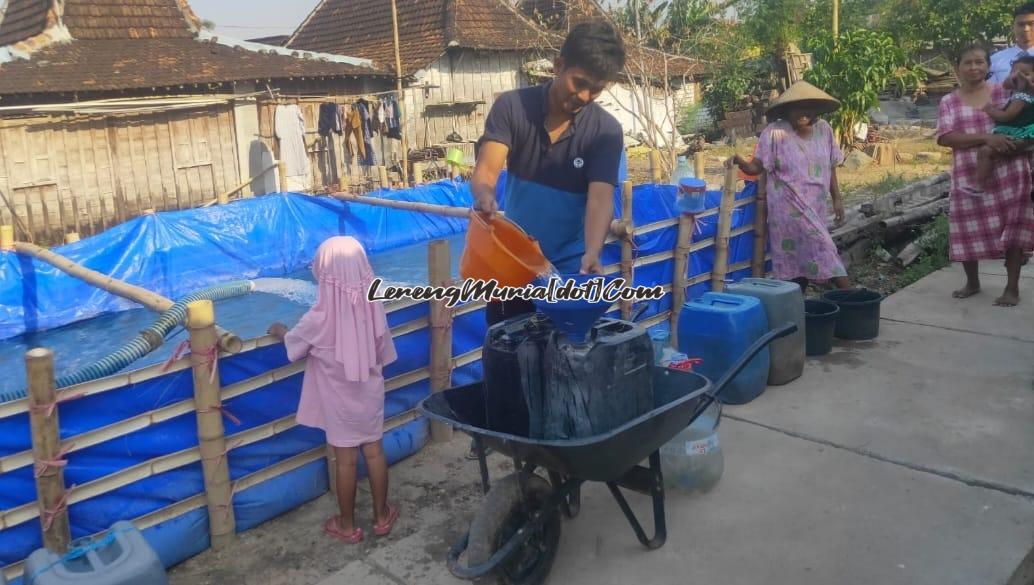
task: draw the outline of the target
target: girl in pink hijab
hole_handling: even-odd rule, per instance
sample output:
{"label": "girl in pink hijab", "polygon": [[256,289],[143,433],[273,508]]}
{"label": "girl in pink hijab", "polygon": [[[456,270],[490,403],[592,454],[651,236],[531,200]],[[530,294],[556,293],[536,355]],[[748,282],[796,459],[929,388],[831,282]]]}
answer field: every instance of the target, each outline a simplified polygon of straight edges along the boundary
{"label": "girl in pink hijab", "polygon": [[358,456],[360,447],[367,466],[374,509],[373,533],[382,537],[390,532],[399,514],[398,507],[387,502],[388,468],[382,445],[385,394],[383,367],[398,359],[382,303],[367,301],[367,292],[373,278],[373,272],[361,244],[352,237],[336,236],[323,242],[316,253],[312,269],[318,284],[317,301],[292,329],[275,322],[267,332],[284,342],[289,360],[294,361],[307,357],[297,418],[299,424],[322,429],[336,454],[337,493],[340,515],[329,518],[323,526],[328,534],[352,545],[363,540],[363,530],[355,525],[354,515]]}

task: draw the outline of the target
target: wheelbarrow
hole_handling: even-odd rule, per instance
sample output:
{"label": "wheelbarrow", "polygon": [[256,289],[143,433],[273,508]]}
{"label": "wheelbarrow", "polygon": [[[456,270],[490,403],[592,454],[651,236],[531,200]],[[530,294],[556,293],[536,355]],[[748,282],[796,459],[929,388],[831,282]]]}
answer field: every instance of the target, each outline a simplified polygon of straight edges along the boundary
{"label": "wheelbarrow", "polygon": [[[573,440],[539,440],[494,431],[485,425],[485,390],[483,381],[447,389],[422,401],[418,408],[426,416],[461,430],[474,438],[485,499],[473,518],[468,532],[448,551],[447,566],[454,576],[479,583],[502,583],[508,585],[539,585],[547,578],[560,544],[561,514],[572,519],[579,513],[581,484],[588,481],[605,482],[640,543],[650,550],[662,547],[666,540],[664,494],[659,449],[703,413],[729,383],[755,355],[775,339],[794,333],[798,326],[791,322],[759,338],[714,385],[704,375],[654,366],[653,381],[656,408],[607,433]],[[652,497],[654,524],[654,536],[648,536],[623,495],[622,488]],[[511,458],[517,471],[490,485],[485,446]],[[539,468],[547,472],[549,480],[534,472]],[[466,551],[466,564],[459,562]],[[640,465],[648,459],[648,468]]]}

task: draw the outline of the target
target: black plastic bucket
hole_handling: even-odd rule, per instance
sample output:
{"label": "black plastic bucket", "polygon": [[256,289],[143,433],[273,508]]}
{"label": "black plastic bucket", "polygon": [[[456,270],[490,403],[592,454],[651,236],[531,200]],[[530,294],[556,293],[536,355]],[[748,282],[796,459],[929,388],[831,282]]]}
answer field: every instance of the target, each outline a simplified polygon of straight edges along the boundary
{"label": "black plastic bucket", "polygon": [[831,351],[834,334],[840,310],[836,304],[828,301],[816,299],[805,299],[805,306],[806,329],[805,336],[805,347],[807,356],[818,356],[827,354]]}
{"label": "black plastic bucket", "polygon": [[879,334],[880,314],[880,306],[884,296],[879,292],[866,289],[843,289],[825,292],[822,298],[837,305],[839,310],[834,336],[846,340],[868,340],[876,338]]}

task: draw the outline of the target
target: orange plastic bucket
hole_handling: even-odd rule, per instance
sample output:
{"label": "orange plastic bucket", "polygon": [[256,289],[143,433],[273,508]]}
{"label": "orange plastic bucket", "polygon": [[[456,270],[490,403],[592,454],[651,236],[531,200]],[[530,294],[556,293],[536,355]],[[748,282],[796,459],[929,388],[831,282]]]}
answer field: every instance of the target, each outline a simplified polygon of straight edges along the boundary
{"label": "orange plastic bucket", "polygon": [[548,272],[552,267],[542,252],[538,242],[513,222],[497,215],[487,222],[478,212],[472,212],[463,253],[460,260],[459,271],[462,279],[496,280],[500,286],[520,287],[531,283],[538,275]]}

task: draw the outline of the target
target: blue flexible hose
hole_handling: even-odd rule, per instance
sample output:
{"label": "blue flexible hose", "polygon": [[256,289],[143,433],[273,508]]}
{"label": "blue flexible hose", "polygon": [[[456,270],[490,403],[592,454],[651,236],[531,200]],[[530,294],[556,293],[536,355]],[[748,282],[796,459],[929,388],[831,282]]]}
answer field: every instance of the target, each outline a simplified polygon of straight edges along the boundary
{"label": "blue flexible hose", "polygon": [[56,388],[62,388],[111,375],[157,348],[148,341],[148,333],[160,344],[175,325],[182,322],[186,316],[186,308],[189,303],[199,300],[210,300],[215,301],[250,293],[253,289],[252,283],[245,281],[214,286],[190,294],[174,303],[169,309],[162,313],[156,321],[122,347],[98,361],[78,371],[60,378],[55,383]]}
{"label": "blue flexible hose", "polygon": [[[174,327],[185,320],[187,304],[199,300],[210,300],[215,301],[251,293],[254,286],[251,281],[239,281],[211,287],[189,294],[176,302],[168,309],[160,314],[157,320],[120,348],[107,356],[77,371],[57,379],[54,386],[58,389],[101,378],[119,371],[157,348]],[[0,393],[0,403],[26,397],[26,389],[5,394]]]}

